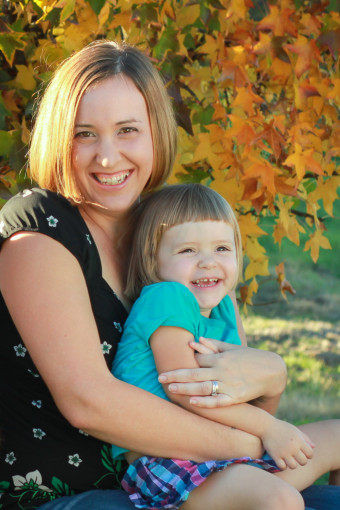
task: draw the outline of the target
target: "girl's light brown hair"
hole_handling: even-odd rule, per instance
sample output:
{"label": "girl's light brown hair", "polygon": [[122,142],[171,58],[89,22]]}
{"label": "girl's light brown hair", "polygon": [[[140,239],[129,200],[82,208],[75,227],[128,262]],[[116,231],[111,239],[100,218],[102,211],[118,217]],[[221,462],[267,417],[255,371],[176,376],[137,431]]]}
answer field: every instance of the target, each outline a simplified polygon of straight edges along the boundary
{"label": "girl's light brown hair", "polygon": [[133,301],[138,297],[143,287],[150,284],[160,282],[157,273],[157,252],[162,236],[169,228],[186,222],[197,221],[224,221],[233,227],[239,277],[242,271],[242,245],[240,232],[234,212],[226,200],[220,195],[209,187],[199,184],[184,184],[167,186],[152,194],[147,195],[132,211],[128,223],[133,232],[130,236],[129,242],[130,258],[125,293],[127,297]]}
{"label": "girl's light brown hair", "polygon": [[132,80],[145,99],[149,116],[153,141],[154,159],[152,174],[146,186],[146,192],[159,187],[166,179],[171,171],[177,149],[177,128],[171,103],[164,84],[159,74],[146,56],[139,50],[126,44],[105,40],[92,43],[73,55],[62,63],[55,73],[42,98],[32,135],[29,159],[30,176],[43,188],[58,192],[77,203],[83,200],[72,169],[71,158],[75,119],[80,100],[87,89],[100,82],[118,75],[122,75]]}

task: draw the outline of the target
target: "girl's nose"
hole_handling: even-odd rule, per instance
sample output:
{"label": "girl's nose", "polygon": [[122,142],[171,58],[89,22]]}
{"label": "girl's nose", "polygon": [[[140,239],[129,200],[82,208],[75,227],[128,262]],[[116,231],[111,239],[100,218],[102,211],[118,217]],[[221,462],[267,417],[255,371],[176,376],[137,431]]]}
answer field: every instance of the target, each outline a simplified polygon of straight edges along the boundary
{"label": "girl's nose", "polygon": [[203,255],[200,260],[198,265],[202,268],[210,268],[215,267],[216,264],[215,261],[214,257],[209,255]]}

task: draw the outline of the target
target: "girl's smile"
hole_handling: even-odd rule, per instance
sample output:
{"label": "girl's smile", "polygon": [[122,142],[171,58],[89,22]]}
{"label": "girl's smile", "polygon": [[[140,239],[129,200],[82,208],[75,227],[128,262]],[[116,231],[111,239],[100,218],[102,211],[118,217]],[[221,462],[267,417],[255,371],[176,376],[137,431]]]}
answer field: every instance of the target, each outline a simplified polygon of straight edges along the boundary
{"label": "girl's smile", "polygon": [[209,316],[212,308],[218,305],[223,298],[233,289],[237,281],[238,271],[233,227],[224,221],[208,221],[188,222],[171,227],[164,233],[160,242],[157,255],[158,275],[162,281],[176,281],[186,286],[195,296],[198,302],[202,315]]}

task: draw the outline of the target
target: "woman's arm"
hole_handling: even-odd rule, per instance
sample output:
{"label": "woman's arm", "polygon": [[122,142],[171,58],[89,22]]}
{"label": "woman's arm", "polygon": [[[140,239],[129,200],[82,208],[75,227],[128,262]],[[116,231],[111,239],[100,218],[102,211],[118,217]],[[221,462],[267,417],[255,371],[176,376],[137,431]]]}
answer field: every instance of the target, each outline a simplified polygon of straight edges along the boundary
{"label": "woman's arm", "polygon": [[[257,436],[261,439],[267,451],[274,459],[280,468],[296,467],[295,461],[305,464],[308,458],[312,456],[312,448],[305,438],[297,428],[285,422],[278,420],[264,410],[249,404],[243,403],[226,407],[207,409],[191,406],[189,397],[181,395],[173,395],[164,384],[164,389],[173,402],[202,416],[226,425],[231,426]],[[176,369],[185,367],[192,368],[198,367],[192,350],[189,345],[192,341],[193,335],[189,332],[181,328],[164,326],[157,329],[153,334],[150,340],[150,344],[153,352],[158,371]]]}
{"label": "woman's arm", "polygon": [[72,425],[85,431],[101,440],[120,445],[135,451],[157,456],[187,458],[199,461],[214,458],[218,459],[245,455],[246,450],[256,457],[261,454],[261,443],[256,437],[206,420],[144,391],[114,378],[105,363],[84,277],[76,258],[60,244],[47,236],[36,233],[23,233],[14,235],[4,243],[0,255],[0,285],[3,296],[18,330],[37,368],[48,387],[60,411]]}

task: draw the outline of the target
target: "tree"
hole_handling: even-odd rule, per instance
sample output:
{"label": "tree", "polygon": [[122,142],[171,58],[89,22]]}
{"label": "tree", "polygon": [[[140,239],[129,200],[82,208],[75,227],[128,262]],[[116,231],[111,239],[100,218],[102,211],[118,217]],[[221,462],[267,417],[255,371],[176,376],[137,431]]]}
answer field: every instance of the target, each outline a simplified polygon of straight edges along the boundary
{"label": "tree", "polygon": [[[241,230],[246,264],[241,293],[242,302],[249,305],[258,287],[258,279],[268,274],[268,259],[260,241],[265,232],[259,226],[259,220],[267,215],[276,219],[272,235],[278,244],[285,237],[299,246],[301,233],[308,233],[308,240],[301,249],[309,250],[314,261],[318,259],[320,249],[331,249],[324,218],[333,216],[333,203],[339,198],[340,124],[340,72],[339,68],[340,16],[336,1],[252,0],[35,0],[3,1],[0,21],[1,94],[0,99],[0,155],[2,159],[0,174],[0,205],[27,183],[24,167],[37,91],[43,89],[57,63],[92,40],[100,38],[127,40],[149,55],[164,77],[174,104],[179,126],[180,148],[171,181],[205,182],[226,197],[237,213]],[[281,263],[276,269],[281,292],[294,291],[285,278],[284,267]]]}

